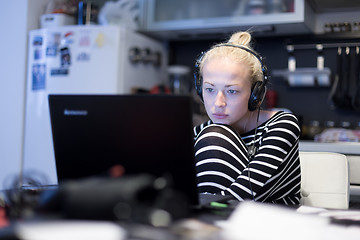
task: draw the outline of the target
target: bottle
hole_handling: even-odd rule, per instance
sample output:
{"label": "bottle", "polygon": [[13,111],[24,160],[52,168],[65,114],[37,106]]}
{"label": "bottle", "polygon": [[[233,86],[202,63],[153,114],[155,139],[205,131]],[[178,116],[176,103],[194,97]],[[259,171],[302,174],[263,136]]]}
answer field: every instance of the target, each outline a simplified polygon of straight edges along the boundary
{"label": "bottle", "polygon": [[340,123],[340,127],[346,129],[350,129],[351,127],[351,123],[348,121],[341,121]]}
{"label": "bottle", "polygon": [[316,47],[318,55],[317,58],[317,69],[319,70],[323,70],[324,68],[324,60],[323,49],[323,45],[319,44],[317,44]]}
{"label": "bottle", "polygon": [[172,65],[168,67],[169,78],[169,82],[171,90],[172,93],[177,94],[188,94],[190,91],[191,86],[188,74],[190,73],[190,69],[188,66],[178,65]]}
{"label": "bottle", "polygon": [[327,120],[327,122],[326,120],[324,125],[325,129],[334,128],[335,126],[335,122],[331,120]]}
{"label": "bottle", "polygon": [[287,45],[287,50],[289,54],[288,61],[288,70],[291,71],[295,71],[296,69],[296,61],[295,57],[294,52],[295,49],[293,45]]}
{"label": "bottle", "polygon": [[320,122],[317,120],[312,120],[311,122],[310,120],[308,132],[308,137],[313,140],[314,140],[316,135],[320,134],[322,130],[320,126]]}

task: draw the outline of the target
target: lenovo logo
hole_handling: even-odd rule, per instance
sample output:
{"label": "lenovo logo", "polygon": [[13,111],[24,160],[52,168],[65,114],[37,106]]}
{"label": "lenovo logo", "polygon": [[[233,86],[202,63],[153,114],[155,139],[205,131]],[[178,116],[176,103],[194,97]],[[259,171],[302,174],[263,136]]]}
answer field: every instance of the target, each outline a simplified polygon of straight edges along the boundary
{"label": "lenovo logo", "polygon": [[86,110],[71,110],[65,109],[64,111],[64,115],[67,116],[84,116],[88,115],[88,111]]}

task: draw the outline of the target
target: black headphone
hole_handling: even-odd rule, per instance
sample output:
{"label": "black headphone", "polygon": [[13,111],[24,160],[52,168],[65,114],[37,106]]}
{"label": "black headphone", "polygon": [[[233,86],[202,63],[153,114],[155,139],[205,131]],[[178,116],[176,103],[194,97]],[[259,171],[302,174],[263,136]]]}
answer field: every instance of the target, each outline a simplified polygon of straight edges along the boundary
{"label": "black headphone", "polygon": [[[246,47],[229,43],[220,44],[213,46],[216,47],[222,47],[222,46],[239,48],[248,52],[255,56],[259,61],[261,65],[263,76],[263,81],[257,81],[253,84],[250,97],[248,103],[248,108],[251,112],[259,108],[265,96],[267,87],[266,86],[269,79],[266,66],[263,59],[260,55]],[[200,73],[200,64],[206,52],[202,52],[196,61],[195,66],[194,78],[195,82],[195,88],[198,95],[200,96],[201,100],[203,100],[202,91],[202,77]]]}

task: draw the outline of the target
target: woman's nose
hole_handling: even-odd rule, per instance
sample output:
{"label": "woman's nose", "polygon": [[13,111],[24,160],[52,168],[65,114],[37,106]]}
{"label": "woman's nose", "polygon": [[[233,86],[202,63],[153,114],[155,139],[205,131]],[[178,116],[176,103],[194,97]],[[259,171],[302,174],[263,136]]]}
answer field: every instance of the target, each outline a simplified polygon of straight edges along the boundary
{"label": "woman's nose", "polygon": [[219,91],[216,96],[215,105],[218,107],[222,107],[226,106],[226,99],[224,93],[221,91]]}

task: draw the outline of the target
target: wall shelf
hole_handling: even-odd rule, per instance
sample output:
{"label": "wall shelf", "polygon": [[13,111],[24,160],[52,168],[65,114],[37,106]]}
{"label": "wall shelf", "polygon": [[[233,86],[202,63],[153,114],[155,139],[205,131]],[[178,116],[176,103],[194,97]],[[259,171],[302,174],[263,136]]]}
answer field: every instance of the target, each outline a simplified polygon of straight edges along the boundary
{"label": "wall shelf", "polygon": [[316,68],[297,68],[297,69],[293,71],[289,71],[288,69],[283,69],[273,70],[271,74],[272,76],[277,77],[282,77],[286,80],[288,81],[289,86],[296,87],[312,87],[316,86],[321,87],[329,87],[330,85],[330,79],[331,71],[329,68],[325,68],[321,70],[320,70]]}

